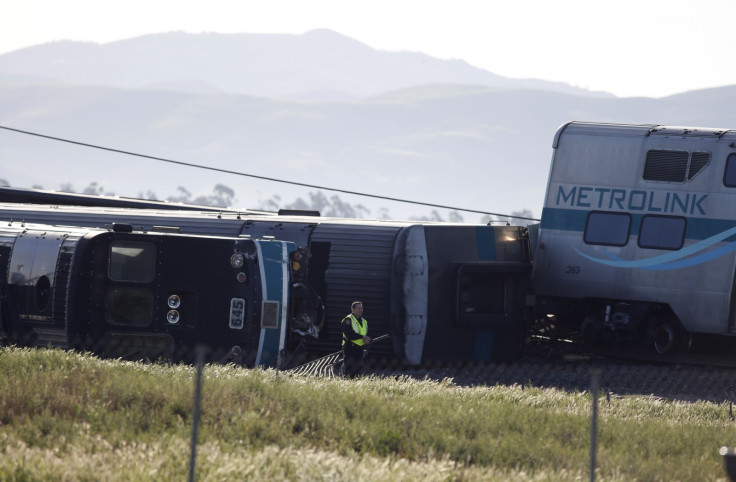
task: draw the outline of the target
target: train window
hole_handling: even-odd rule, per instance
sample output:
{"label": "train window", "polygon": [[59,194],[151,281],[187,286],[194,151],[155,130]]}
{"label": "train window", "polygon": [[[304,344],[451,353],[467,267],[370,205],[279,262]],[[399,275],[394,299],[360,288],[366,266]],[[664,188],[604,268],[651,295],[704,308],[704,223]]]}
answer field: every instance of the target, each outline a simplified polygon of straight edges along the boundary
{"label": "train window", "polygon": [[736,187],[736,153],[733,153],[728,156],[725,169],[723,182],[726,187]]}
{"label": "train window", "polygon": [[523,310],[526,283],[529,267],[527,263],[494,263],[490,264],[463,264],[458,266],[457,275],[456,321],[458,325],[466,327],[502,327],[512,325],[518,318]]}
{"label": "train window", "polygon": [[589,213],[586,225],[584,236],[584,243],[591,244],[615,246],[623,246],[627,244],[628,240],[631,221],[631,216],[627,213],[618,213],[593,211]]}
{"label": "train window", "polygon": [[137,288],[114,288],[109,290],[106,296],[106,303],[105,316],[107,322],[113,324],[139,326],[145,326],[149,324],[151,320],[153,303],[153,295],[149,290]]}
{"label": "train window", "polygon": [[109,270],[109,278],[116,281],[145,282],[149,282],[154,279],[155,271],[155,245],[148,243],[114,242],[110,247]]}
{"label": "train window", "polygon": [[654,215],[647,215],[642,218],[640,231],[638,241],[639,246],[643,248],[660,249],[677,250],[681,248],[684,242],[686,223],[686,219],[682,217],[678,217]]}

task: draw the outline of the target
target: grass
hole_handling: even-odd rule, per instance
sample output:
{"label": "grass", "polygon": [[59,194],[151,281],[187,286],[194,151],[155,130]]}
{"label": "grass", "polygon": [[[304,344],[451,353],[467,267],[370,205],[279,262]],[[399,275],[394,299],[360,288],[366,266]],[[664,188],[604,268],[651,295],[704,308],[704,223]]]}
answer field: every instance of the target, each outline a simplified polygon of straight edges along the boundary
{"label": "grass", "polygon": [[[332,380],[294,376],[279,372],[210,365],[205,367],[197,464],[197,480],[588,480],[591,393],[513,386],[462,388],[446,382],[386,379]],[[32,350],[0,348],[0,480],[187,480],[195,368],[191,367],[122,362],[57,350]],[[702,402],[686,403],[641,396],[628,396],[599,401],[597,480],[727,480],[718,449],[721,445],[736,445],[736,430],[725,405]]]}

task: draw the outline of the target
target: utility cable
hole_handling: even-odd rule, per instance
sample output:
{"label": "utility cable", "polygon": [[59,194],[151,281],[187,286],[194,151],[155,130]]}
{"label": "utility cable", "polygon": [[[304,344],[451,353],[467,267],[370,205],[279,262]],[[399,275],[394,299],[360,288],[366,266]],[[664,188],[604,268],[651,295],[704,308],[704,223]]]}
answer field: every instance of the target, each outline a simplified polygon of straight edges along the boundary
{"label": "utility cable", "polygon": [[56,137],[23,130],[8,127],[0,125],[0,129],[76,145],[112,152],[168,163],[234,175],[293,185],[366,197],[391,201],[438,208],[480,214],[533,221],[539,221],[539,219],[528,217],[494,213],[486,211],[476,210],[410,200],[334,188],[263,176],[179,161],[158,157],[112,148]]}

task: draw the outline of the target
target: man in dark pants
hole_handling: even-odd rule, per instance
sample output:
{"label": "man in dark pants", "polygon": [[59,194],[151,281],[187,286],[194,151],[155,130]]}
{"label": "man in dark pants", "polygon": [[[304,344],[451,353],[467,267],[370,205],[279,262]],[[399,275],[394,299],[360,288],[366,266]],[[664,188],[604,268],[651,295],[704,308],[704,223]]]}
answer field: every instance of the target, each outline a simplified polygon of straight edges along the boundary
{"label": "man in dark pants", "polygon": [[344,356],[344,370],[347,377],[354,378],[362,370],[364,350],[372,339],[367,335],[368,327],[367,320],[362,318],[363,310],[363,305],[361,301],[354,301],[351,306],[351,314],[347,315],[341,322],[343,336],[342,345]]}

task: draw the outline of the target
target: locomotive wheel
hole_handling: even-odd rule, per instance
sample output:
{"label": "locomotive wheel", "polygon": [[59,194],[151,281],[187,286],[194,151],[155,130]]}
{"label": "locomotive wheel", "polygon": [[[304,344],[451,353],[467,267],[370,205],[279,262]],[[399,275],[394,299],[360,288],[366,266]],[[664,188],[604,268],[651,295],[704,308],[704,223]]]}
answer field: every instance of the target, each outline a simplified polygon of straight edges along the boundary
{"label": "locomotive wheel", "polygon": [[648,337],[655,352],[661,355],[667,355],[684,352],[689,348],[690,338],[688,334],[672,316],[657,318],[652,321],[648,331]]}
{"label": "locomotive wheel", "polygon": [[580,333],[581,341],[588,346],[594,346],[600,342],[602,325],[600,317],[595,315],[591,315],[586,317],[581,324]]}

